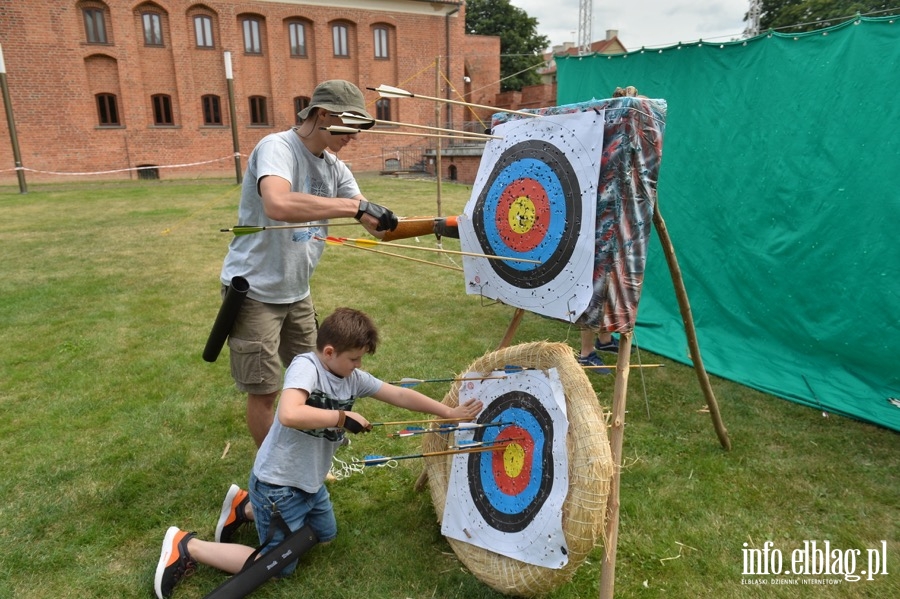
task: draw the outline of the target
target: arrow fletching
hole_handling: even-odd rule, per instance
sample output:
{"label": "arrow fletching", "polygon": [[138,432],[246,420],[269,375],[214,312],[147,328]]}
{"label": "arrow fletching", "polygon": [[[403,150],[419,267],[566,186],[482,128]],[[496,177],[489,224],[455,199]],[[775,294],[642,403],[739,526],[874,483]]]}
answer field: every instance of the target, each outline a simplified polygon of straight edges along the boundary
{"label": "arrow fletching", "polygon": [[382,244],[375,240],[371,240],[363,238],[341,238],[344,243],[349,243],[361,247],[374,247]]}
{"label": "arrow fletching", "polygon": [[414,97],[414,94],[405,90],[396,87],[385,85],[381,85],[376,88],[366,88],[378,93],[383,98],[393,98]]}
{"label": "arrow fletching", "polygon": [[372,125],[377,121],[374,119],[372,119],[346,112],[344,112],[337,115],[342,121],[346,125]]}
{"label": "arrow fletching", "polygon": [[[230,231],[236,236],[242,236],[246,235],[253,234],[264,231],[267,227],[259,226],[235,226]],[[223,233],[229,231],[223,229]]]}
{"label": "arrow fletching", "polygon": [[336,125],[326,127],[319,128],[328,131],[334,135],[358,134],[360,131],[358,128]]}

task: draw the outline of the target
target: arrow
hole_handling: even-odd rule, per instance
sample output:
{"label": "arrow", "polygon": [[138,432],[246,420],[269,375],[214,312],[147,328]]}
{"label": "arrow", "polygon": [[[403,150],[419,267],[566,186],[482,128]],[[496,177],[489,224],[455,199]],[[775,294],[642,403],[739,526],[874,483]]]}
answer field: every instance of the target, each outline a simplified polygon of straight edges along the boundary
{"label": "arrow", "polygon": [[447,433],[465,430],[503,426],[513,424],[510,422],[500,422],[496,423],[461,423],[455,426],[450,424],[442,425],[438,428],[409,427],[406,429],[393,433],[388,434],[388,437],[406,437],[430,433]]}
{"label": "arrow", "polygon": [[315,235],[315,239],[338,245],[348,244],[363,247],[368,247],[380,245],[391,247],[450,254],[489,259],[540,264],[541,262],[537,260],[509,257],[443,249],[382,242],[374,240],[358,238],[347,238],[327,236],[325,239]]}
{"label": "arrow", "polygon": [[385,85],[381,85],[377,88],[366,88],[377,93],[383,98],[401,98],[405,97],[425,99],[435,101],[477,108],[482,108],[498,112],[502,112],[531,117],[539,117],[540,115],[521,111],[511,110],[459,101],[434,97],[415,94],[399,88]]}
{"label": "arrow", "polygon": [[390,384],[403,387],[410,388],[414,387],[420,384],[429,383],[446,382],[469,381],[499,379],[507,378],[505,375],[499,375],[497,376],[469,377],[443,378],[423,379],[408,378],[404,377],[399,381],[391,382]]}
{"label": "arrow", "polygon": [[312,228],[326,226],[339,226],[356,225],[359,223],[353,222],[341,222],[339,223],[318,223],[296,224],[258,226],[245,226],[239,225],[229,228],[223,228],[219,231],[225,233],[230,232],[237,236],[243,236],[269,230],[306,228]]}
{"label": "arrow", "polygon": [[371,426],[387,426],[400,425],[424,423],[458,423],[469,419],[467,418],[447,418],[445,419],[424,419],[388,422],[370,423]]}
{"label": "arrow", "polygon": [[458,130],[429,126],[375,119],[369,119],[350,113],[345,112],[337,115],[342,120],[345,125],[364,125],[372,123],[413,128],[443,132],[454,133],[486,139],[504,139],[500,136],[497,136],[484,133],[470,132],[462,132]]}
{"label": "arrow", "polygon": [[[351,222],[306,223],[298,224],[293,224],[273,225],[259,226],[239,225],[229,228],[222,228],[219,232],[231,232],[236,236],[240,236],[252,234],[268,230],[292,229],[301,228],[313,228],[323,226],[341,226],[360,225],[355,221]],[[435,218],[413,218],[409,219],[400,219],[399,223],[410,222],[433,222]]]}
{"label": "arrow", "polygon": [[[626,368],[651,368],[664,367],[664,364],[629,364]],[[581,366],[585,369],[614,369],[617,367],[614,363],[609,365],[596,365],[598,366],[591,365],[587,365]]]}
{"label": "arrow", "polygon": [[[536,370],[533,368],[526,368],[521,366],[509,365],[504,366],[504,371],[508,374],[512,374],[529,370]],[[665,364],[654,364],[629,364],[628,368],[660,368],[665,366]],[[617,365],[613,364],[608,365],[599,365],[595,366],[591,365],[583,365],[582,369],[615,369]]]}
{"label": "arrow", "polygon": [[388,462],[409,459],[441,456],[446,455],[454,455],[483,452],[494,451],[507,447],[515,439],[509,439],[500,444],[461,448],[455,448],[441,451],[427,452],[397,456],[386,456],[370,455],[360,462],[366,466],[384,464]]}
{"label": "arrow", "polygon": [[448,135],[424,133],[378,130],[368,130],[336,125],[326,127],[320,127],[320,129],[328,131],[334,135],[342,135],[364,133],[371,133],[387,135],[413,136],[420,137],[430,137],[450,139],[472,140],[483,141],[485,138],[460,134],[456,135]]}
{"label": "arrow", "polygon": [[429,265],[456,271],[463,272],[462,268],[452,265],[433,262],[393,253],[389,252],[386,252],[372,248],[368,248],[354,245],[346,245],[343,247],[349,247],[360,250],[403,259]]}

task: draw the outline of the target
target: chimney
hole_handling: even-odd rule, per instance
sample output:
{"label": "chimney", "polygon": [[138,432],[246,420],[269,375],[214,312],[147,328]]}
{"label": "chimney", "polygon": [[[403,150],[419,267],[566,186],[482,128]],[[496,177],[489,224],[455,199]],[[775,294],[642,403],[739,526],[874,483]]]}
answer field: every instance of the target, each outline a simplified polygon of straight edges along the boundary
{"label": "chimney", "polygon": [[617,37],[618,33],[618,29],[607,29],[606,32],[606,39],[607,41],[611,40],[616,37]]}

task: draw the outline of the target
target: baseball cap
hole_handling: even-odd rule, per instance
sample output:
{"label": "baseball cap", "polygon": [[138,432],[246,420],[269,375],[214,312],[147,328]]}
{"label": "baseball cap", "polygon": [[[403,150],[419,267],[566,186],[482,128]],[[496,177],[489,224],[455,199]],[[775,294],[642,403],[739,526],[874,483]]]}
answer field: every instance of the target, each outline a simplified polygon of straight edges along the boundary
{"label": "baseball cap", "polygon": [[[298,113],[299,118],[305,120],[314,108],[323,108],[337,114],[348,112],[370,119],[374,118],[365,110],[365,100],[363,94],[357,86],[345,80],[327,80],[316,86],[308,106]],[[360,126],[366,130],[374,125],[374,119],[373,122]]]}

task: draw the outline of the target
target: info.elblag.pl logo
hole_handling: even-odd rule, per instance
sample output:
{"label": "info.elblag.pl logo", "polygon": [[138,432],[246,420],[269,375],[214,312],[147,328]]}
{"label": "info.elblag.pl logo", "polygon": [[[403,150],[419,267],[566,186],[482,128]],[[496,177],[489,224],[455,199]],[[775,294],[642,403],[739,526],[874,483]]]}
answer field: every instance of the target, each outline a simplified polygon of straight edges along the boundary
{"label": "info.elblag.pl logo", "polygon": [[742,575],[755,578],[742,578],[742,584],[839,584],[844,581],[855,582],[864,579],[870,581],[888,574],[887,565],[887,542],[882,540],[879,547],[863,549],[842,549],[832,546],[829,541],[804,540],[802,546],[792,550],[787,558],[783,551],[775,547],[773,541],[766,541],[761,549],[748,547],[748,543],[744,543],[742,553],[743,563]]}

